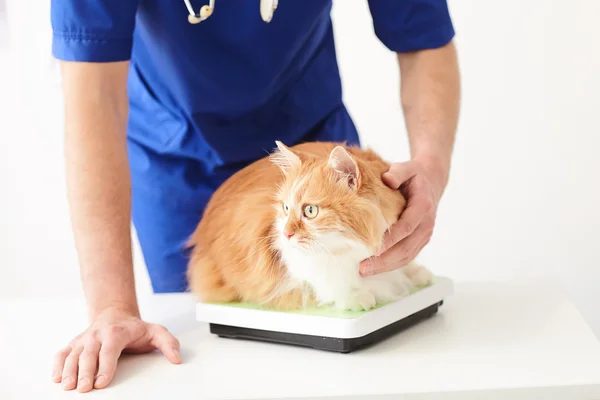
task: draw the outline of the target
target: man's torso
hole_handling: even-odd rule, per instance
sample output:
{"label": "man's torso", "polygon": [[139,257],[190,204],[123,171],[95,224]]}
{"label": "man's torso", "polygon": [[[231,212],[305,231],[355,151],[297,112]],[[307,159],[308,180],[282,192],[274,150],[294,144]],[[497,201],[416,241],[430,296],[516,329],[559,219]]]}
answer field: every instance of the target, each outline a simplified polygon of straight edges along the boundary
{"label": "man's torso", "polygon": [[[208,19],[197,25],[188,24],[185,3],[168,0],[142,1],[137,12],[129,90],[131,103],[129,131],[130,139],[143,146],[173,155],[195,158],[202,161],[208,173],[218,167],[242,163],[264,156],[273,146],[276,139],[292,145],[298,142],[342,102],[341,88],[330,18],[331,0],[312,0],[308,2],[280,2],[272,21],[268,24],[261,19],[258,0],[216,0],[214,13]],[[196,1],[192,3],[197,10],[205,3]]]}

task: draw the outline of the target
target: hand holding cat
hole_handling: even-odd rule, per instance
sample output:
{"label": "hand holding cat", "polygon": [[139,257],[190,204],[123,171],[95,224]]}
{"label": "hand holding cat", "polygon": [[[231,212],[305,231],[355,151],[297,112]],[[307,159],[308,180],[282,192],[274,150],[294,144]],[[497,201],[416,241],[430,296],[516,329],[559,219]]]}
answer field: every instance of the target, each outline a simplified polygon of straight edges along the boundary
{"label": "hand holding cat", "polygon": [[375,256],[363,261],[360,265],[360,272],[362,276],[368,276],[400,268],[413,261],[422,249],[428,244],[433,232],[438,204],[446,184],[446,175],[441,168],[433,168],[431,163],[414,159],[407,162],[392,164],[389,170],[382,177],[385,184],[392,188],[401,190],[407,198],[407,204],[399,220],[384,236],[383,247]]}

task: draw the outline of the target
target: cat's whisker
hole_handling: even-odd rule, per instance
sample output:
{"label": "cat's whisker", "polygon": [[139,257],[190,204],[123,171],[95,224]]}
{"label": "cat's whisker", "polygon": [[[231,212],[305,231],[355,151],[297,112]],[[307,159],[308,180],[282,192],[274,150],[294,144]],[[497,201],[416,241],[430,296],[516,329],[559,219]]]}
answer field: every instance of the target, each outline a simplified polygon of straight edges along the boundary
{"label": "cat's whisker", "polygon": [[266,255],[273,254],[273,250],[278,251],[272,246],[274,245],[270,242],[269,242],[265,245],[267,246],[261,257],[259,259],[254,265],[254,270],[255,270],[260,266],[262,262]]}
{"label": "cat's whisker", "polygon": [[331,259],[335,264],[335,268],[339,268],[339,262],[337,257],[335,257],[331,251],[326,245],[315,239],[314,242],[319,245],[329,253],[331,257]]}
{"label": "cat's whisker", "polygon": [[[272,244],[267,240],[271,239],[275,239],[278,235],[277,233],[273,233],[265,236],[260,239],[254,246],[249,254],[242,260],[234,266],[236,267],[240,264],[246,261],[255,254],[260,251],[262,246],[266,245],[268,246],[267,251],[272,249]],[[263,253],[263,257],[256,263],[252,264],[252,275],[247,275],[245,281],[249,280],[251,276],[255,276],[255,274],[262,259],[266,253]],[[265,239],[267,241],[265,244]]]}
{"label": "cat's whisker", "polygon": [[[262,255],[258,261],[256,263],[254,267],[254,271],[262,266],[262,263],[264,259],[267,255],[272,254],[269,250],[272,250],[273,248],[272,244],[270,243],[268,243],[267,251],[264,251]],[[268,274],[271,275],[273,271],[272,270],[267,268],[267,270],[266,268]],[[265,270],[265,268],[262,268],[262,270]]]}
{"label": "cat's whisker", "polygon": [[268,235],[266,236],[265,236],[259,240],[257,242],[253,247],[247,256],[235,265],[235,267],[239,266],[242,262],[244,262],[250,258],[253,255],[260,250],[260,247],[257,247],[266,240],[271,239],[269,238],[274,238],[278,235]]}
{"label": "cat's whisker", "polygon": [[307,247],[311,252],[313,255],[317,255],[316,254],[314,247],[310,245],[307,246]]}
{"label": "cat's whisker", "polygon": [[328,252],[331,256],[331,257],[335,259],[335,257],[329,248],[325,245],[319,241],[315,239],[314,238],[314,243],[315,243],[319,245]]}

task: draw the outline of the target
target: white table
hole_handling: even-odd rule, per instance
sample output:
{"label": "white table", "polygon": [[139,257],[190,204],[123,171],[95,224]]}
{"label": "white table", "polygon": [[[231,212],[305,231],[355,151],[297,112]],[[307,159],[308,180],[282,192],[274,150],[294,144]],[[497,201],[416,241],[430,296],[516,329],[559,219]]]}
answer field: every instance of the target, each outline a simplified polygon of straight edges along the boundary
{"label": "white table", "polygon": [[222,339],[210,335],[205,325],[195,322],[193,299],[186,295],[158,295],[143,302],[142,309],[148,320],[165,324],[181,341],[184,364],[171,365],[159,354],[122,357],[114,382],[109,388],[84,394],[62,391],[60,386],[49,381],[52,354],[85,326],[84,306],[79,298],[76,305],[66,300],[27,299],[5,299],[0,301],[0,345],[2,349],[0,365],[0,399],[69,399],[73,398],[148,399],[329,399],[397,399],[442,400],[546,399],[591,400],[600,399],[600,343],[586,324],[569,298],[554,286],[539,284],[468,283],[456,285],[456,294],[448,299],[438,315],[370,349],[346,355],[280,345]]}

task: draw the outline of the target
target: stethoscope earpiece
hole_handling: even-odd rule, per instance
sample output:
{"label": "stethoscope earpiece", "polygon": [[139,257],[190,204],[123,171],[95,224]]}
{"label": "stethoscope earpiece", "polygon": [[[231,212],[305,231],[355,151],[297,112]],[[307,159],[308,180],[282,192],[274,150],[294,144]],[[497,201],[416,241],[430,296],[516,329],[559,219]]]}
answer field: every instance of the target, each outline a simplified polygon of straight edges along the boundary
{"label": "stethoscope earpiece", "polygon": [[214,0],[213,0],[211,5],[209,6],[206,5],[201,8],[200,11],[200,18],[203,20],[207,19],[208,17],[212,15],[214,8]]}
{"label": "stethoscope earpiece", "polygon": [[[188,22],[191,24],[197,24],[207,19],[213,14],[215,5],[215,0],[210,0],[209,5],[206,5],[201,8],[199,14],[195,13],[191,4],[189,0],[184,0],[184,1],[189,13],[188,18]],[[274,13],[277,8],[278,4],[278,0],[260,0],[260,10],[261,18],[267,23],[271,22]]]}
{"label": "stethoscope earpiece", "polygon": [[196,24],[201,22],[202,20],[201,18],[196,16],[196,15],[189,14],[188,17],[188,22],[191,24]]}

